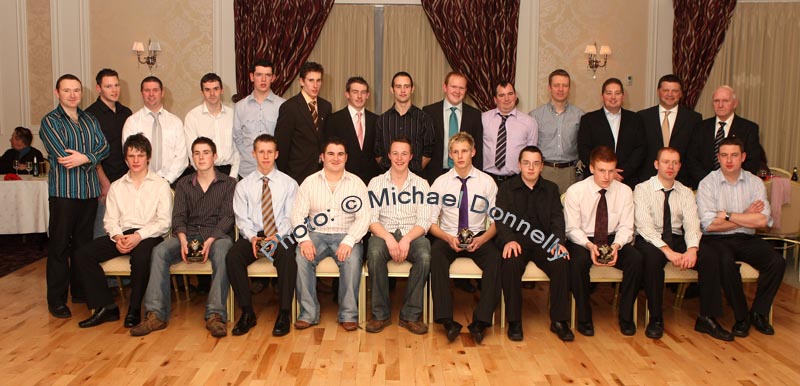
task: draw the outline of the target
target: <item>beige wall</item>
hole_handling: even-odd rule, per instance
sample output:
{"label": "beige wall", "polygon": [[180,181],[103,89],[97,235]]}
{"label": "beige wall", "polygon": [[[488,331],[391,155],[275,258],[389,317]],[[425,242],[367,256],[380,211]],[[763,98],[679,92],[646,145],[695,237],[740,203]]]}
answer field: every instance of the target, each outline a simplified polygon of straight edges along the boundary
{"label": "beige wall", "polygon": [[[27,24],[28,58],[30,114],[30,120],[33,126],[38,126],[43,116],[54,108],[54,81],[52,73],[52,65],[50,0],[27,0]],[[38,139],[36,138],[34,145],[37,146]]]}
{"label": "beige wall", "polygon": [[[131,49],[133,41],[142,41],[146,46],[148,37],[160,42],[162,50],[157,66],[151,71],[164,82],[165,94],[165,107],[182,119],[191,108],[203,102],[199,89],[199,80],[206,73],[212,71],[213,0],[172,0],[168,1],[152,0],[122,1],[90,0],[91,68],[93,74],[105,67],[113,68],[119,72],[123,89],[120,101],[135,111],[143,106],[139,89],[140,81],[150,74],[147,66],[138,64]],[[234,90],[227,90],[227,104]],[[87,79],[85,83],[92,86],[95,79]],[[96,97],[93,87],[88,89]]]}
{"label": "beige wall", "polygon": [[[654,81],[645,78],[647,57],[648,1],[611,0],[600,3],[590,0],[540,0],[539,21],[538,105],[550,99],[546,89],[548,73],[557,68],[563,68],[571,74],[572,81],[571,102],[588,112],[602,107],[601,87],[604,80],[610,77],[617,77],[623,81],[625,90],[624,108],[638,110],[645,107],[645,82]],[[584,52],[585,46],[596,41],[600,45],[608,45],[613,49],[607,67],[597,70],[597,79],[592,79],[592,72],[588,69]],[[626,84],[628,75],[633,76],[633,85]]]}

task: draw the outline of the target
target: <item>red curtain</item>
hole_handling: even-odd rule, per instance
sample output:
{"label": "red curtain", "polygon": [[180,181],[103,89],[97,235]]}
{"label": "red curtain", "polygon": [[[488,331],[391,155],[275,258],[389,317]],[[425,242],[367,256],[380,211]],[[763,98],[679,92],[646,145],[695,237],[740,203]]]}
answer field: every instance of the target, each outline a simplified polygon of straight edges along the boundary
{"label": "red curtain", "polygon": [[466,75],[469,80],[469,93],[479,109],[485,111],[495,107],[492,95],[493,86],[502,79],[514,83],[520,0],[421,0],[422,6],[448,61],[453,69]]}
{"label": "red curtain", "polygon": [[674,0],[673,65],[674,72],[682,79],[684,86],[682,103],[691,108],[695,107],[711,70],[716,56],[722,44],[736,4],[736,0]]}
{"label": "red curtain", "polygon": [[298,74],[300,66],[306,61],[319,37],[324,24],[335,0],[287,0],[275,1],[253,0],[234,0],[236,59],[236,83],[238,95],[242,97],[252,93],[252,87],[249,77],[249,66],[255,60],[261,58],[269,59],[274,63],[276,78],[271,87],[276,94],[281,95],[287,90]]}

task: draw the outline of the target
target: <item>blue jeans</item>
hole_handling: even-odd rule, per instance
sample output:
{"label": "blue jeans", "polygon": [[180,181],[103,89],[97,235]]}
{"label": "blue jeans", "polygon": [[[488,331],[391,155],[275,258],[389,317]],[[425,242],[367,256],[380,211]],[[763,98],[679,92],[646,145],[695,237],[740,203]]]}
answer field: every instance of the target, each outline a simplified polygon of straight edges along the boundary
{"label": "blue jeans", "polygon": [[338,318],[339,322],[358,322],[358,296],[362,266],[363,246],[360,242],[353,246],[350,256],[344,261],[338,261],[335,255],[341,241],[346,235],[342,234],[324,234],[316,232],[309,232],[309,236],[315,248],[317,253],[313,261],[309,261],[301,255],[299,245],[296,250],[296,260],[298,269],[296,294],[300,305],[300,314],[298,319],[314,324],[318,324],[320,320],[320,307],[316,291],[316,268],[320,261],[330,256],[335,259],[339,269],[339,284],[338,299],[339,307]]}
{"label": "blue jeans", "polygon": [[[170,275],[169,270],[171,265],[182,261],[180,251],[180,241],[176,236],[166,239],[153,249],[150,276],[144,299],[144,307],[146,312],[154,312],[160,320],[168,321],[171,310],[170,287]],[[212,244],[209,259],[212,265],[212,278],[206,305],[205,319],[209,318],[210,314],[215,313],[222,316],[223,321],[227,321],[227,311],[225,303],[228,297],[229,287],[229,282],[226,271],[225,258],[233,243],[231,239],[216,239]],[[199,235],[187,235],[187,240],[197,239],[202,240]]]}
{"label": "blue jeans", "polygon": [[[406,321],[420,321],[423,312],[424,296],[424,287],[429,275],[431,255],[431,248],[429,240],[422,235],[411,242],[406,260],[412,264],[405,296],[405,302],[400,312],[400,319]],[[392,260],[385,242],[382,238],[373,236],[369,239],[367,253],[367,262],[372,292],[372,318],[378,320],[385,320],[391,318],[391,308],[389,302],[389,288],[387,263]],[[393,235],[398,242],[403,235],[397,230]]]}

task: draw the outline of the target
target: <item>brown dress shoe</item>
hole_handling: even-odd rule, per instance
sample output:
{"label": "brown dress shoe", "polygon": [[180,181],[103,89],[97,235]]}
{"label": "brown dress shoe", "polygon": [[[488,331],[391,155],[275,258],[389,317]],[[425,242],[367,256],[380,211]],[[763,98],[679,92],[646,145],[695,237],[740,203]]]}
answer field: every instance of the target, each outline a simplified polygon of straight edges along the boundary
{"label": "brown dress shoe", "polygon": [[206,321],[206,327],[210,332],[213,337],[221,338],[227,336],[227,329],[226,325],[222,320],[221,314],[212,313]]}
{"label": "brown dress shoe", "polygon": [[313,325],[309,322],[303,320],[299,320],[299,319],[294,323],[295,329],[300,330],[306,329],[312,326]]}
{"label": "brown dress shoe", "polygon": [[131,327],[130,334],[133,336],[143,336],[148,334],[153,331],[165,329],[167,325],[167,323],[159,319],[154,312],[148,312],[144,321],[132,328]]}
{"label": "brown dress shoe", "polygon": [[373,319],[368,322],[365,329],[369,333],[377,333],[382,331],[387,326],[391,325],[391,320],[392,319],[388,318],[384,320]]}
{"label": "brown dress shoe", "polygon": [[358,329],[358,323],[356,322],[341,322],[341,326],[347,331],[354,331]]}
{"label": "brown dress shoe", "polygon": [[401,319],[398,326],[405,328],[409,331],[414,334],[421,335],[428,333],[428,328],[426,324],[420,321],[406,321]]}

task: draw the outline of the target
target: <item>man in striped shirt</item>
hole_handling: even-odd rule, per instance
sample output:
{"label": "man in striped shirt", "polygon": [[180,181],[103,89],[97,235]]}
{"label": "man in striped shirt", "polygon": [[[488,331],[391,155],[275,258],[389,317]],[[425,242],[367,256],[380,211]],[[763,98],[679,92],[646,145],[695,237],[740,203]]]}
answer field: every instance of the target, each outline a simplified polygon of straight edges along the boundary
{"label": "man in striped shirt", "polygon": [[430,206],[425,201],[429,191],[428,181],[408,171],[408,165],[413,156],[410,142],[404,137],[399,137],[392,142],[388,156],[391,161],[391,167],[389,171],[372,179],[369,185],[370,205],[372,209],[370,230],[373,234],[369,242],[367,253],[370,280],[372,285],[372,319],[366,326],[366,332],[376,333],[391,324],[391,308],[389,304],[389,287],[387,263],[392,260],[400,265],[405,261],[412,263],[403,307],[400,312],[399,325],[416,334],[425,334],[428,330],[426,325],[422,320],[424,288],[429,274],[431,253],[430,241],[424,236],[430,226]]}
{"label": "man in striped shirt", "polygon": [[643,258],[643,282],[650,312],[650,320],[645,331],[646,336],[653,339],[662,338],[664,325],[662,314],[662,303],[665,273],[664,268],[668,262],[681,269],[693,269],[698,272],[700,293],[700,313],[697,318],[695,328],[699,332],[706,333],[717,339],[728,341],[733,340],[733,336],[720,325],[715,318],[722,315],[722,307],[717,255],[707,249],[698,250],[701,234],[700,223],[695,202],[694,195],[691,190],[675,179],[681,167],[680,154],[676,148],[664,147],[657,152],[657,158],[653,163],[658,174],[637,185],[634,192],[636,239],[635,247],[639,250]]}
{"label": "man in striped shirt", "polygon": [[109,148],[98,122],[94,117],[78,108],[82,94],[82,85],[79,79],[71,74],[65,74],[57,80],[55,90],[59,105],[41,120],[40,135],[49,156],[51,171],[49,175],[49,235],[47,269],[47,299],[49,312],[56,318],[69,318],[72,314],[66,305],[68,289],[72,286],[73,301],[85,301],[85,294],[74,269],[70,269],[70,251],[74,251],[92,240],[93,224],[97,207],[97,198],[101,191],[96,168],[100,161],[108,156]]}

